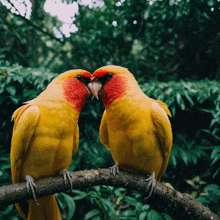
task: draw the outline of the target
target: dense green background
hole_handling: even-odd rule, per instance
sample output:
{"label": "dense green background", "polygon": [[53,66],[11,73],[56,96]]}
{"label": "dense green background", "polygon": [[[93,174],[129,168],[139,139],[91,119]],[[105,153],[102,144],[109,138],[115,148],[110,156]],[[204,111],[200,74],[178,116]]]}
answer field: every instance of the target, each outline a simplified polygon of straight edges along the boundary
{"label": "dense green background", "polygon": [[[219,79],[220,75],[220,1],[214,0],[203,0],[199,1],[185,0],[167,0],[161,1],[131,0],[121,1],[105,0],[102,8],[96,7],[90,8],[79,3],[79,11],[74,22],[78,28],[77,32],[73,33],[68,37],[57,38],[53,33],[54,25],[59,29],[61,22],[43,11],[44,1],[33,0],[32,14],[29,19],[13,13],[0,3],[0,115],[0,186],[11,184],[9,155],[11,134],[13,124],[10,118],[14,110],[26,101],[36,97],[57,74],[70,69],[79,68],[85,69],[91,72],[103,65],[114,64],[126,67],[134,74],[144,92],[151,97],[166,102],[173,115],[171,119],[174,141],[169,164],[162,181],[178,190],[191,196],[208,207],[220,216],[220,190],[219,186],[220,176],[220,87]],[[83,191],[75,190],[68,194],[62,193],[57,195],[64,219],[91,219],[95,220],[104,219],[186,219],[176,210],[166,215],[166,203],[162,207],[161,212],[157,212],[144,201],[145,196],[135,191],[105,186],[97,186]],[[102,113],[104,109],[100,101],[88,99],[82,111],[79,122],[80,132],[80,144],[79,149],[73,160],[70,170],[77,170],[108,167],[114,164],[109,151],[99,143],[98,130]],[[0,207],[0,219],[21,219],[13,205],[6,207]]]}

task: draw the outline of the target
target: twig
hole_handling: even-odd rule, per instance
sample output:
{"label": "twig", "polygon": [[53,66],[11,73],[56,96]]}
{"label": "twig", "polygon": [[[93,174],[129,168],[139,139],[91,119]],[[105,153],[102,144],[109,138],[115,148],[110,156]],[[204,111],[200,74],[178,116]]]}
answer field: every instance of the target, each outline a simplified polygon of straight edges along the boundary
{"label": "twig", "polygon": [[29,25],[33,27],[44,34],[50,37],[50,38],[55,40],[62,44],[66,43],[60,39],[56,37],[51,33],[47,31],[46,31],[42,28],[40,27],[36,24],[32,22],[28,19],[21,15],[20,14],[20,13],[13,3],[9,1],[7,1],[16,11],[18,13],[13,13],[9,10],[11,9],[7,9],[7,11],[11,13],[13,15],[18,17],[22,19]]}
{"label": "twig", "polygon": [[[134,174],[127,172],[120,171],[120,174],[115,177],[113,175],[109,175],[109,169],[99,169],[95,170],[86,170],[84,171],[70,172],[73,177],[73,189],[84,189],[92,186],[99,185],[108,185],[128,188],[144,192],[147,194],[146,190],[148,186],[148,182],[146,182],[146,176],[139,174]],[[156,203],[157,205],[161,205],[164,207],[168,207],[177,208],[179,212],[180,212],[186,216],[186,218],[192,218],[204,220],[219,220],[220,217],[212,212],[206,207],[187,196],[183,194],[176,190],[171,189],[159,182],[156,182],[156,186],[154,192],[151,197],[146,201],[150,204]],[[27,193],[26,183],[20,183],[11,185],[0,187],[0,205],[4,206],[18,202],[25,199],[29,199],[33,198],[31,193]],[[64,191],[67,191],[69,186],[65,186],[64,180],[61,175],[55,177],[51,177],[35,181],[37,187],[36,192],[37,197],[40,197]]]}

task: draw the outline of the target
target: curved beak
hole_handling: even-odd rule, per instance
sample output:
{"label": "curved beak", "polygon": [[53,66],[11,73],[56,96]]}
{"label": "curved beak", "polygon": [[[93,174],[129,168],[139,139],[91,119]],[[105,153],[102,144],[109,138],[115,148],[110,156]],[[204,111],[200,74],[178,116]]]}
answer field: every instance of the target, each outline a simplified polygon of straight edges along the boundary
{"label": "curved beak", "polygon": [[101,91],[103,86],[101,82],[95,77],[94,77],[90,79],[92,80],[91,81],[88,85],[88,86],[91,91],[93,95],[92,100],[95,96],[98,100],[99,99],[98,95],[100,91]]}

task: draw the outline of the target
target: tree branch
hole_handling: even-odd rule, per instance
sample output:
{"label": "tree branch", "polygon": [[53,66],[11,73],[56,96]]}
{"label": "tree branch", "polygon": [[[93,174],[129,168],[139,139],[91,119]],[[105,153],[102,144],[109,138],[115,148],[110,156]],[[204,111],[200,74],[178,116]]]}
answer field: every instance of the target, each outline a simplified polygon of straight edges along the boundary
{"label": "tree branch", "polygon": [[[95,170],[87,170],[83,171],[71,172],[73,185],[73,189],[84,189],[92,186],[99,185],[108,185],[128,188],[136,190],[141,191],[147,194],[146,190],[148,187],[148,182],[146,182],[146,176],[139,174],[134,174],[127,172],[120,171],[120,174],[115,177],[113,175],[109,175],[109,169],[99,169]],[[176,190],[171,189],[159,182],[156,182],[156,186],[153,193],[151,197],[147,200],[148,204],[157,205],[153,208],[157,208],[158,204],[168,208],[177,208],[180,213],[184,214],[187,218],[191,217],[196,219],[207,220],[215,220],[220,219],[220,217],[212,212],[206,207],[187,196],[183,194]],[[26,183],[20,183],[16,184],[0,187],[0,205],[4,206],[18,202],[25,199],[29,199],[33,198],[31,193],[28,193],[27,190]],[[63,176],[56,176],[35,181],[37,187],[36,192],[37,197],[40,197],[68,190],[70,186],[69,185],[65,186]]]}
{"label": "tree branch", "polygon": [[21,15],[17,8],[15,6],[12,2],[8,0],[7,2],[15,9],[17,13],[15,13],[11,12],[11,10],[6,8],[8,12],[15,16],[20,18],[24,20],[27,24],[31,26],[37,30],[41,32],[45,35],[49,36],[52,40],[53,39],[62,44],[66,43],[65,42],[58,38],[52,33],[47,31],[47,29],[46,28],[42,28],[36,24],[32,22],[28,19]]}

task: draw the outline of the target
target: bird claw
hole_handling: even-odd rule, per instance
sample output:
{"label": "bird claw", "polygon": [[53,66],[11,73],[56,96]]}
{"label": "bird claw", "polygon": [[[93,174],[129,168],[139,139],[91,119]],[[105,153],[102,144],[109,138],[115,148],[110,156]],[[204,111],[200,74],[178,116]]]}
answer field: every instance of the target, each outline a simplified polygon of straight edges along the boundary
{"label": "bird claw", "polygon": [[118,174],[120,174],[119,170],[119,166],[117,162],[114,166],[110,167],[109,166],[110,172],[111,175],[112,173],[114,177]]}
{"label": "bird claw", "polygon": [[29,175],[28,174],[25,178],[27,185],[27,191],[32,193],[34,201],[35,201],[36,205],[41,205],[37,202],[36,193],[35,195],[36,185],[34,181],[34,178]]}
{"label": "bird claw", "polygon": [[67,169],[63,169],[60,171],[60,175],[62,175],[64,179],[65,185],[66,187],[67,185],[67,180],[68,180],[70,184],[70,188],[72,191],[73,187],[72,178],[73,177]]}
{"label": "bird claw", "polygon": [[150,190],[149,195],[144,199],[148,199],[152,194],[156,186],[155,172],[154,172],[144,181],[149,182],[147,189],[147,191]]}

